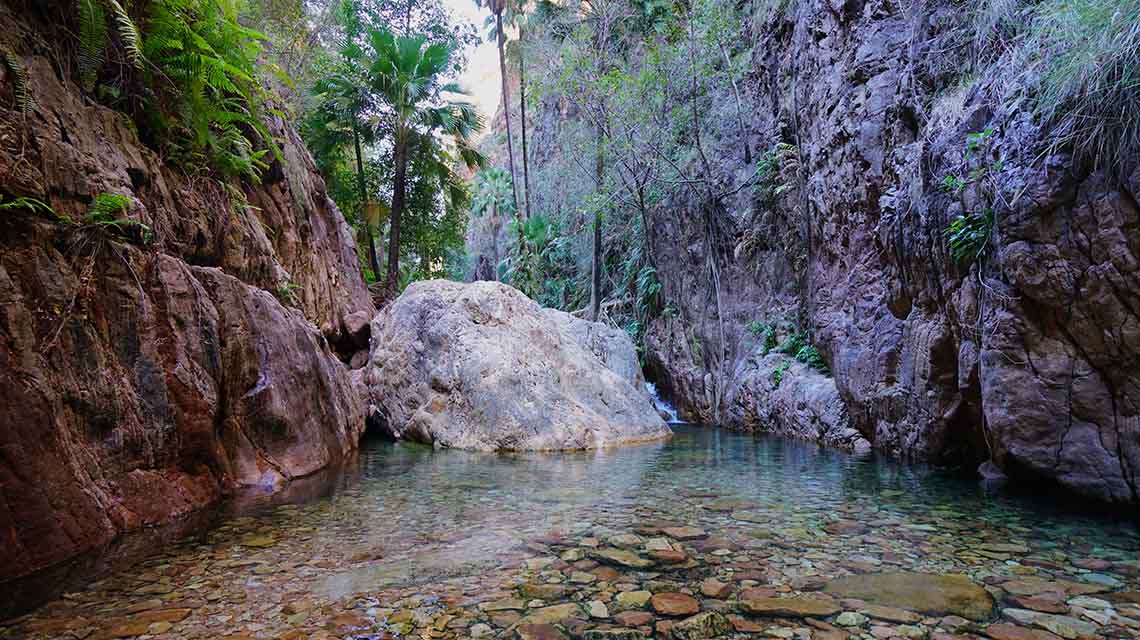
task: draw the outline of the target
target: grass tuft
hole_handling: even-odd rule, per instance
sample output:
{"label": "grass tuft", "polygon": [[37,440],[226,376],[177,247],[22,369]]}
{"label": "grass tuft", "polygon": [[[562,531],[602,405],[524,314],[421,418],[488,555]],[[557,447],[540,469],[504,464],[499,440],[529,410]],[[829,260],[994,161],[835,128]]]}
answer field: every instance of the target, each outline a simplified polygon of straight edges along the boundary
{"label": "grass tuft", "polygon": [[1037,76],[1034,83],[1036,108],[1040,117],[1052,127],[1055,148],[1070,147],[1078,161],[1090,161],[1098,169],[1119,170],[1126,159],[1140,153],[1140,55],[1140,0],[1046,0],[1021,12],[1027,25],[1020,39],[1021,63]]}

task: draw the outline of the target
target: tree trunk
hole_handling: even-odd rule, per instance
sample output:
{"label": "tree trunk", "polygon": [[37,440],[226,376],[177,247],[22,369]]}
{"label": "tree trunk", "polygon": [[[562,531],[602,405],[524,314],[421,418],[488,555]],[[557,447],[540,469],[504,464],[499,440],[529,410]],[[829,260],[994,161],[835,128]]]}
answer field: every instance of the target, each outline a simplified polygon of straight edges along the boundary
{"label": "tree trunk", "polygon": [[[602,245],[601,220],[602,211],[599,209],[594,212],[593,233],[591,292],[591,319],[596,322],[599,316],[601,300],[602,263],[601,265]],[[595,166],[597,189],[599,193],[603,191],[604,168],[603,133],[599,126],[597,133],[596,152],[596,162]]]}
{"label": "tree trunk", "polygon": [[394,151],[394,169],[395,173],[392,202],[389,241],[387,285],[394,294],[398,286],[399,278],[400,228],[402,214],[405,204],[407,159],[408,155],[407,143],[397,134]]}
{"label": "tree trunk", "polygon": [[380,270],[375,239],[370,222],[367,218],[367,205],[368,201],[359,131],[356,115],[353,114],[353,131],[357,170],[357,177],[361,210],[369,246],[369,259],[374,278],[377,282],[380,278]]}
{"label": "tree trunk", "polygon": [[495,13],[497,30],[498,50],[502,83],[502,98],[501,103],[504,111],[509,163],[509,170],[512,182],[512,193],[515,210],[519,211],[518,202],[510,118],[510,105],[506,62],[504,49],[505,45],[505,36],[502,23],[502,8],[500,5]]}
{"label": "tree trunk", "polygon": [[522,47],[523,33],[520,28],[519,55],[520,77],[520,111],[522,146],[522,158],[524,177],[524,188],[525,218],[529,219],[531,215],[531,200],[530,196],[527,142],[527,127],[525,101],[526,102],[524,52]]}

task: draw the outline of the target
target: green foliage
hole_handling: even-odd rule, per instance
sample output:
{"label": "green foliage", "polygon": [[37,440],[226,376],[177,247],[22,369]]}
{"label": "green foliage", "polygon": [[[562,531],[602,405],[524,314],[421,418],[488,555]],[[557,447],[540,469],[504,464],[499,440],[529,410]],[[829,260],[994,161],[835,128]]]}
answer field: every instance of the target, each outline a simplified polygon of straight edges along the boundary
{"label": "green foliage", "polygon": [[94,90],[98,75],[104,65],[107,42],[107,16],[101,0],[75,0],[79,24],[79,48],[78,59],[81,84],[88,93]]}
{"label": "green foliage", "polygon": [[993,209],[987,208],[980,214],[972,213],[956,216],[945,231],[953,258],[959,262],[971,261],[982,256],[986,249],[994,224],[994,214]]}
{"label": "green foliage", "polygon": [[105,64],[108,41],[108,9],[111,14],[123,53],[125,63],[136,69],[143,69],[144,56],[141,45],[142,39],[139,31],[132,17],[118,0],[75,0],[75,8],[79,25],[79,43],[78,59],[81,84],[86,91],[90,92],[95,89],[98,77]]}
{"label": "green foliage", "polygon": [[[162,0],[124,5],[118,0],[75,0],[75,13],[78,26],[78,75],[83,89],[133,113],[145,139],[154,143],[174,162],[190,170],[210,169],[227,178],[236,177],[256,181],[267,166],[266,155],[280,156],[264,122],[264,90],[256,78],[263,35],[238,23],[237,17],[238,0]],[[114,73],[106,73],[112,64]]]}
{"label": "green foliage", "polygon": [[777,346],[777,351],[784,354],[794,356],[805,346],[810,344],[807,340],[806,336],[800,333],[793,333]]}
{"label": "green foliage", "polygon": [[[473,105],[466,101],[447,98],[447,94],[463,94],[457,84],[443,82],[443,75],[449,69],[453,46],[437,42],[429,42],[426,36],[397,36],[384,29],[373,29],[367,34],[372,53],[368,75],[371,90],[383,106],[379,120],[392,136],[394,172],[388,263],[388,283],[391,288],[405,272],[399,268],[402,240],[402,220],[408,207],[406,174],[411,156],[414,177],[417,159],[423,169],[417,174],[422,178],[437,180],[449,211],[456,212],[467,205],[468,194],[465,185],[451,170],[461,163],[469,168],[481,167],[486,160],[471,145],[472,136],[482,129],[483,123]],[[441,137],[448,137],[454,152],[443,150]]]}
{"label": "green foliage", "polygon": [[[1069,147],[1079,160],[1087,160],[1099,167],[1111,170],[1123,168],[1120,163],[1140,151],[1140,120],[1134,116],[1140,108],[1140,0],[974,0],[974,42],[983,73],[1005,73],[1009,68],[1022,69],[1023,81],[1009,84],[1017,92],[1028,86],[1028,96],[1042,121],[1050,125],[1053,147]],[[1010,94],[1005,97],[1018,101],[1022,96]]]}
{"label": "green foliage", "polygon": [[830,371],[817,348],[812,344],[806,334],[800,333],[793,333],[776,348],[778,352],[791,356],[797,361],[808,366],[825,375],[829,375]]}
{"label": "green foliage", "polygon": [[34,107],[34,103],[30,90],[27,70],[22,61],[6,46],[0,45],[0,61],[8,71],[12,82],[15,109],[25,116],[29,115]]}
{"label": "green foliage", "polygon": [[47,204],[37,199],[29,197],[17,197],[7,201],[0,200],[0,212],[6,213],[10,213],[18,211],[26,211],[33,214],[42,213],[57,219],[61,217]]}
{"label": "green foliage", "polygon": [[751,333],[759,338],[759,343],[762,355],[767,356],[777,345],[776,332],[776,328],[774,324],[755,320],[746,325],[746,329]]}
{"label": "green foliage", "polygon": [[490,212],[500,215],[513,215],[516,211],[513,196],[511,177],[509,171],[500,167],[488,167],[478,172],[475,177],[472,198],[472,213],[478,217]]}
{"label": "green foliage", "polygon": [[963,160],[953,173],[945,175],[940,185],[944,190],[956,196],[962,196],[968,188],[972,188],[975,197],[983,201],[982,213],[966,213],[954,217],[945,231],[953,258],[959,262],[974,260],[982,256],[987,246],[995,221],[994,207],[999,189],[998,176],[1004,169],[1002,161],[996,158],[994,143],[996,131],[990,127],[980,132],[969,133],[966,138]]}
{"label": "green foliage", "polygon": [[130,197],[119,194],[103,192],[97,195],[93,200],[90,206],[85,220],[89,221],[99,219],[107,219],[127,214],[133,201]]}
{"label": "green foliage", "polygon": [[143,43],[143,53],[150,62],[161,70],[166,86],[159,99],[160,107],[149,121],[165,144],[167,152],[177,161],[189,166],[207,166],[227,177],[242,177],[256,182],[267,165],[265,158],[270,152],[279,153],[263,121],[263,90],[256,79],[256,63],[264,36],[238,23],[234,0],[162,0],[152,4]]}
{"label": "green foliage", "polygon": [[785,373],[790,366],[790,361],[786,360],[782,360],[770,373],[770,380],[775,388],[779,388]]}
{"label": "green foliage", "polygon": [[297,292],[301,287],[293,282],[285,282],[279,286],[275,292],[275,296],[282,305],[289,306],[294,306],[298,303]]}
{"label": "green foliage", "polygon": [[89,225],[120,236],[130,241],[142,244],[149,244],[153,239],[153,231],[149,226],[141,222],[126,217],[134,202],[130,197],[118,194],[104,192],[97,195],[93,200],[86,215],[80,220],[85,225]]}
{"label": "green foliage", "polygon": [[814,345],[806,344],[797,350],[794,357],[797,361],[810,367],[821,373],[828,375],[830,371],[818,350]]}

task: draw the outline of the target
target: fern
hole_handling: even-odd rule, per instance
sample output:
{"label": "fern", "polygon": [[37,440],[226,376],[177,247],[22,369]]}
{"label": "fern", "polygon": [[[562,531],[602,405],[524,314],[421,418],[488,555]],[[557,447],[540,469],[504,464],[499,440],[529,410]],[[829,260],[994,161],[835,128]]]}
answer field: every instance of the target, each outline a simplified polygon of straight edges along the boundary
{"label": "fern", "polygon": [[85,91],[90,92],[94,90],[99,74],[104,64],[107,33],[106,13],[100,0],[76,0],[79,25],[79,46],[78,59],[81,84]]}
{"label": "fern", "polygon": [[92,202],[87,215],[84,219],[86,221],[92,221],[110,218],[127,213],[133,201],[130,197],[119,194],[103,192],[97,195]]}
{"label": "fern", "polygon": [[37,199],[29,197],[18,197],[6,202],[0,202],[0,212],[9,213],[22,210],[32,213],[45,213],[50,215],[55,218],[59,219],[59,216],[52,207]]}
{"label": "fern", "polygon": [[794,356],[805,346],[809,344],[803,335],[797,333],[791,335],[781,343],[777,349],[781,353]]}
{"label": "fern", "polygon": [[961,262],[970,261],[980,257],[985,253],[994,224],[995,218],[993,210],[987,207],[982,214],[972,213],[956,216],[945,231],[954,261]]}
{"label": "fern", "polygon": [[[271,153],[280,160],[280,152],[263,121],[264,90],[255,78],[256,63],[265,36],[238,23],[236,0],[154,0],[148,3],[125,3],[121,0],[75,0],[79,37],[78,67],[81,86],[89,93],[95,89],[107,59],[109,15],[113,23],[126,66],[137,70],[148,89],[145,95],[135,95],[134,106],[142,105],[135,113],[138,123],[164,150],[168,159],[189,169],[210,169],[226,177],[241,177],[255,182],[268,165],[264,158]],[[99,86],[99,97],[118,99],[132,88],[131,78],[118,74],[118,81]],[[139,23],[126,8],[133,5],[139,15]]]}
{"label": "fern", "polygon": [[29,87],[29,82],[27,70],[20,59],[7,47],[0,46],[0,56],[6,69],[12,77],[14,98],[16,110],[25,116],[30,114],[34,106]]}
{"label": "fern", "polygon": [[142,37],[134,21],[118,0],[107,0],[114,16],[121,42],[129,64],[137,69],[142,69],[144,59],[141,46]]}
{"label": "fern", "polygon": [[167,87],[163,100],[165,108],[152,115],[151,124],[160,133],[170,155],[176,161],[192,166],[204,164],[226,177],[242,177],[256,182],[268,165],[264,158],[271,153],[280,159],[280,152],[262,120],[263,90],[255,79],[255,63],[265,36],[236,22],[236,12],[227,0],[163,0],[153,5],[143,43],[143,55],[165,74]]}
{"label": "fern", "polygon": [[829,369],[826,364],[817,348],[813,345],[808,344],[803,346],[796,352],[795,357],[796,360],[826,375],[830,373]]}
{"label": "fern", "polygon": [[93,199],[87,214],[83,217],[82,222],[116,234],[128,240],[145,244],[150,242],[153,238],[153,231],[149,226],[139,221],[125,217],[134,201],[130,197],[118,194],[104,192],[99,194]]}
{"label": "fern", "polygon": [[790,361],[784,360],[770,373],[770,380],[775,388],[779,387],[782,381],[784,374],[790,366]]}

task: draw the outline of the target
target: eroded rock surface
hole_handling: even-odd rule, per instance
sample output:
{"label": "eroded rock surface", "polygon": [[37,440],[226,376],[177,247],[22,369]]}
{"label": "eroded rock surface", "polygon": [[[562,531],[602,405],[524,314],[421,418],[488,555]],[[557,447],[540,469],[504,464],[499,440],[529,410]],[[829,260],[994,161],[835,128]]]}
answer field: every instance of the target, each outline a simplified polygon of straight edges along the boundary
{"label": "eroded rock surface", "polygon": [[397,437],[448,447],[478,450],[545,450],[590,449],[662,439],[670,433],[647,396],[633,347],[623,332],[541,307],[514,288],[495,282],[460,283],[433,281],[414,284],[372,321],[373,346],[367,376],[376,420]]}
{"label": "eroded rock surface", "polygon": [[[360,375],[341,363],[367,347],[368,319],[374,311],[358,268],[350,232],[294,131],[279,119],[269,123],[285,158],[269,168],[260,185],[244,187],[248,207],[214,180],[185,176],[141,143],[127,117],[84,98],[78,86],[60,77],[42,52],[50,49],[50,26],[29,24],[36,12],[18,14],[5,4],[0,14],[28,74],[34,108],[27,116],[10,110],[11,101],[0,95],[0,182],[5,198],[27,196],[44,201],[59,216],[21,210],[5,212],[0,221],[0,518],[0,580],[23,575],[104,544],[123,531],[173,520],[246,485],[272,490],[289,479],[310,474],[353,450],[365,424]],[[153,240],[112,228],[77,224],[96,196],[106,191],[131,198],[126,217],[150,227]]]}
{"label": "eroded rock surface", "polygon": [[[724,138],[712,152],[724,176],[743,169],[743,143],[765,152],[786,143],[797,170],[786,196],[767,209],[755,210],[749,193],[741,193],[707,225],[700,202],[684,195],[674,197],[651,218],[648,226],[663,296],[679,313],[655,322],[647,339],[646,361],[658,386],[689,419],[717,420],[734,427],[798,434],[814,432],[823,443],[850,442],[823,422],[801,427],[805,414],[822,415],[815,383],[774,391],[768,377],[778,364],[759,357],[761,367],[746,366],[761,346],[745,326],[757,320],[808,333],[828,364],[850,428],[882,452],[974,467],[990,459],[1016,482],[1049,480],[1100,500],[1140,501],[1140,163],[1126,157],[1118,173],[1105,173],[1052,146],[1056,135],[1034,115],[1028,101],[1004,101],[1013,80],[993,74],[962,76],[971,48],[962,44],[971,17],[952,2],[900,3],[808,0],[781,12],[758,7],[740,35],[753,50],[753,73],[743,84],[751,116],[745,135]],[[946,229],[956,215],[994,209],[997,220],[981,259],[956,261],[946,242]],[[983,157],[998,169],[996,194],[972,184],[955,194],[939,184],[961,171],[968,135],[987,131]],[[557,128],[537,129],[535,145],[557,148]],[[719,299],[709,279],[710,258],[719,264]],[[714,88],[713,103],[732,102],[727,88]]]}

